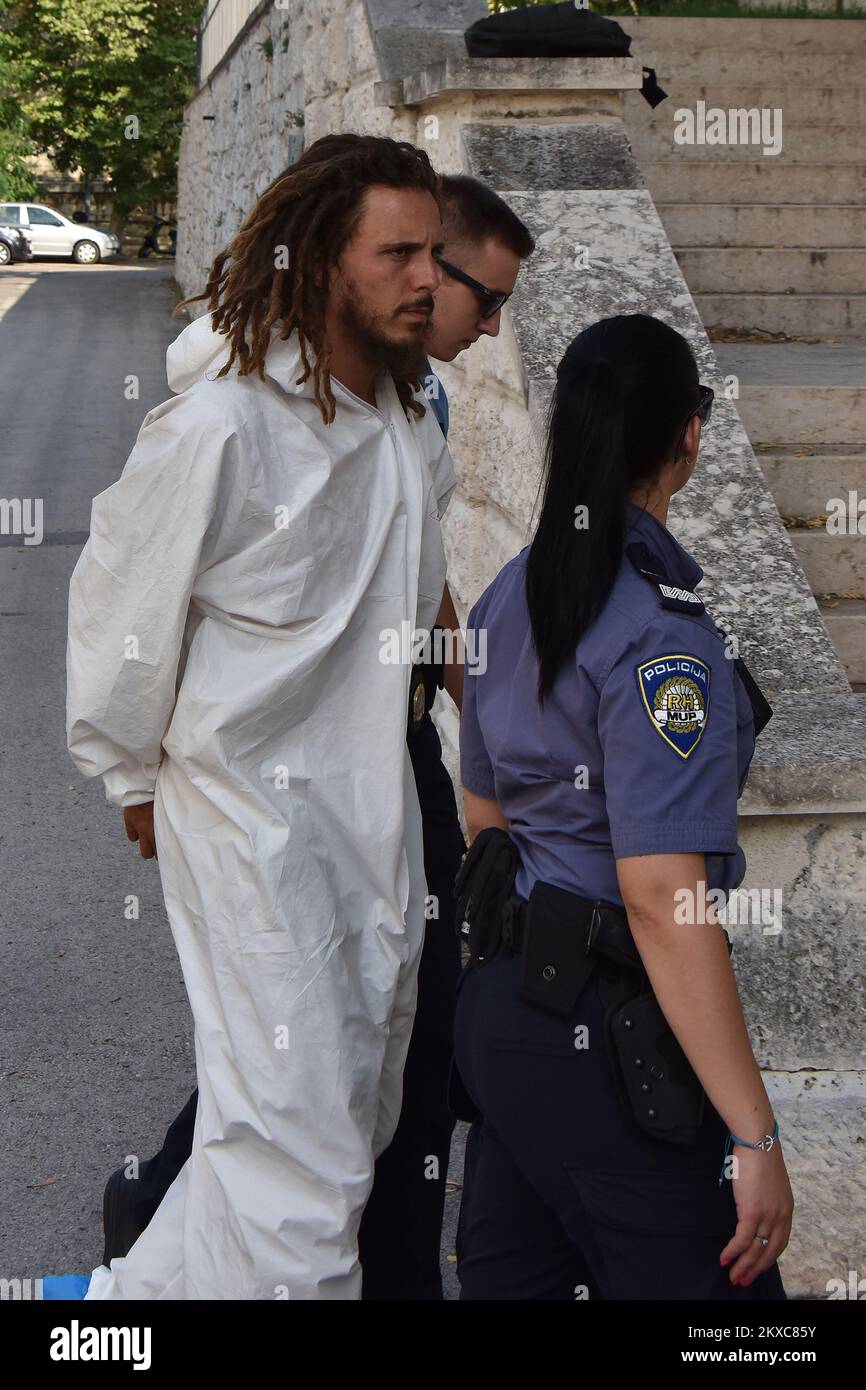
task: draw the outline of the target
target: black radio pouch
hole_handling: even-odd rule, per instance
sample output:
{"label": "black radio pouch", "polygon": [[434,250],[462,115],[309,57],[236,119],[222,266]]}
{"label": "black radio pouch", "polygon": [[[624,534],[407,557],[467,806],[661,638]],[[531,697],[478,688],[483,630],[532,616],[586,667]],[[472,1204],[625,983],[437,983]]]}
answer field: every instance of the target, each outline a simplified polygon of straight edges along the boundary
{"label": "black radio pouch", "polygon": [[[630,970],[614,980],[606,974],[599,984],[600,997],[607,1006],[604,1027],[618,1092],[623,1104],[641,1130],[655,1138],[679,1145],[691,1146],[696,1143],[706,1104],[706,1094],[657,1001],[644,971]],[[726,937],[728,953],[732,952],[732,942]]]}
{"label": "black radio pouch", "polygon": [[668,1024],[652,992],[647,991],[614,1005],[607,1013],[605,1021],[608,1039],[615,1062],[614,1069],[621,1097],[640,1129],[655,1138],[680,1145],[693,1146],[697,1139],[706,1100],[705,1092]]}
{"label": "black radio pouch", "polygon": [[522,1002],[560,1017],[567,1017],[573,1012],[580,994],[596,963],[592,954],[575,950],[576,939],[585,939],[593,904],[575,910],[575,895],[538,879],[532,888],[528,902],[519,998]]}

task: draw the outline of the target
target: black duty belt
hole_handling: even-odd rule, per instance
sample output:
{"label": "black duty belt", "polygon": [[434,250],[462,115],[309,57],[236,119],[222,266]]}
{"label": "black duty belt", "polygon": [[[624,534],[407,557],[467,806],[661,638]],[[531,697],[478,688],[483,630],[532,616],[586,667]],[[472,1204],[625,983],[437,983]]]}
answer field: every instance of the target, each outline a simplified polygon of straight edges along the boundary
{"label": "black duty belt", "polygon": [[495,826],[480,831],[464,859],[455,884],[457,930],[475,961],[484,962],[503,948],[525,956],[522,992],[524,1000],[554,1013],[568,1015],[599,958],[604,958],[631,972],[643,973],[642,962],[633,940],[625,910],[618,905],[585,899],[553,884],[537,881],[527,901],[513,891],[519,860],[516,847],[508,834]]}
{"label": "black duty belt", "polygon": [[[576,913],[574,926],[581,949],[587,954],[595,947],[604,947],[603,953],[623,964],[639,967],[641,962],[632,937],[624,909],[601,901],[592,902],[584,900],[589,913]],[[526,944],[529,915],[529,901],[514,897],[505,905],[502,932],[502,945],[515,953],[522,953]]]}
{"label": "black duty belt", "polygon": [[583,988],[600,960],[608,961],[633,978],[646,979],[642,961],[633,940],[625,910],[615,904],[588,900],[541,880],[533,886],[529,901],[513,895],[504,905],[498,933],[494,928],[484,943],[486,955],[477,957],[480,961],[502,948],[524,957],[520,998],[558,1016],[570,1015]]}

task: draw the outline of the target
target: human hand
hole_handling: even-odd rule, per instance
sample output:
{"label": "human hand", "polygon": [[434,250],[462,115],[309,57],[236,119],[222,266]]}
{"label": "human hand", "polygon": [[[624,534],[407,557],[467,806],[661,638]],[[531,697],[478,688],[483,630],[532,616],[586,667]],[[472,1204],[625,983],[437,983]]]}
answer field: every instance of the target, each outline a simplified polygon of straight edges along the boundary
{"label": "human hand", "polygon": [[[730,1267],[731,1284],[746,1287],[759,1275],[769,1269],[788,1244],[794,1207],[793,1195],[778,1140],[769,1152],[733,1145],[732,1153],[737,1157],[736,1175],[732,1179],[738,1219],[735,1234],[720,1254],[721,1265]],[[756,1239],[757,1234],[770,1238],[766,1246]]]}
{"label": "human hand", "polygon": [[123,808],[124,821],[128,839],[139,843],[141,856],[145,858],[158,857],[156,846],[153,819],[154,801]]}

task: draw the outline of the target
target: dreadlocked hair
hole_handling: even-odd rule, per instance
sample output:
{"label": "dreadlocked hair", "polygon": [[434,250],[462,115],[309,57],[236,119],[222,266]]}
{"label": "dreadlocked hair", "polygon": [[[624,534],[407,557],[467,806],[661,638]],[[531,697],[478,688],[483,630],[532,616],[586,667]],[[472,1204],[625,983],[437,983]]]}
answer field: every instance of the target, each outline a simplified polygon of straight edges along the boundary
{"label": "dreadlocked hair", "polygon": [[[231,347],[228,359],[217,375],[225,376],[235,364],[239,376],[255,373],[265,380],[264,364],[274,325],[281,320],[280,338],[285,340],[297,329],[304,371],[295,384],[303,384],[312,375],[314,396],[325,424],[333,422],[336,411],[329,370],[331,350],[325,341],[325,308],[331,270],[360,223],[364,190],[373,185],[426,190],[440,203],[440,180],[424,151],[407,142],[381,137],[342,133],[322,136],[266,188],[229,245],[213,260],[205,290],[182,301],[176,309],[205,299],[212,316],[212,327],[226,337]],[[403,408],[423,417],[425,407],[412,396],[420,381],[394,377]],[[320,271],[321,283],[315,284],[315,272]],[[311,366],[308,347],[315,358]]]}

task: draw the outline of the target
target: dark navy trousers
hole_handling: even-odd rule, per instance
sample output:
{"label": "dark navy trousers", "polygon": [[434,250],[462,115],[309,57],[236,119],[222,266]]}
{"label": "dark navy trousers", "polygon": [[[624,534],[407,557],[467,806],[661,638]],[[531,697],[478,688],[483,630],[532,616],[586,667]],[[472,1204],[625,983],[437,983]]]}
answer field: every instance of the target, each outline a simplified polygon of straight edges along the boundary
{"label": "dark navy trousers", "polygon": [[[425,871],[429,895],[437,899],[438,915],[427,919],[419,973],[417,1011],[407,1058],[401,1116],[392,1142],[376,1163],[374,1182],[359,1231],[359,1251],[363,1272],[362,1299],[417,1302],[441,1300],[440,1248],[446,1178],[454,1120],[447,1103],[448,1078],[452,1055],[455,999],[460,963],[459,943],[454,930],[453,885],[465,848],[458,817],[453,785],[441,758],[441,743],[429,714],[408,741],[422,815]],[[147,1224],[191,1152],[197,1097],[195,1091],[167,1132],[161,1151],[140,1166],[136,1194],[136,1212],[142,1228]]]}
{"label": "dark navy trousers", "polygon": [[456,1070],[476,1114],[469,1133],[457,1245],[462,1300],[780,1300],[786,1298],[777,1263],[746,1288],[733,1287],[718,1258],[736,1229],[737,1217],[730,1181],[719,1184],[727,1129],[708,1100],[696,1146],[678,1146],[643,1134],[618,1095],[612,1060],[604,1043],[604,975],[594,974],[583,990],[572,1017],[562,1020],[520,1002],[518,997],[522,957],[504,951],[483,964],[469,964],[459,980],[455,1048]]}
{"label": "dark navy trousers", "polygon": [[440,739],[429,715],[408,741],[422,814],[424,862],[428,893],[437,899],[438,916],[427,920],[419,970],[417,1010],[404,1073],[403,1101],[399,1123],[391,1144],[377,1160],[373,1188],[359,1227],[359,1254],[363,1272],[362,1298],[366,1300],[419,1301],[443,1300],[440,1250],[446,1180],[454,1118],[448,1106],[448,1081],[452,1058],[456,991],[460,967],[460,945],[455,933],[453,886],[466,847],[459,824],[453,784],[442,762]]}

